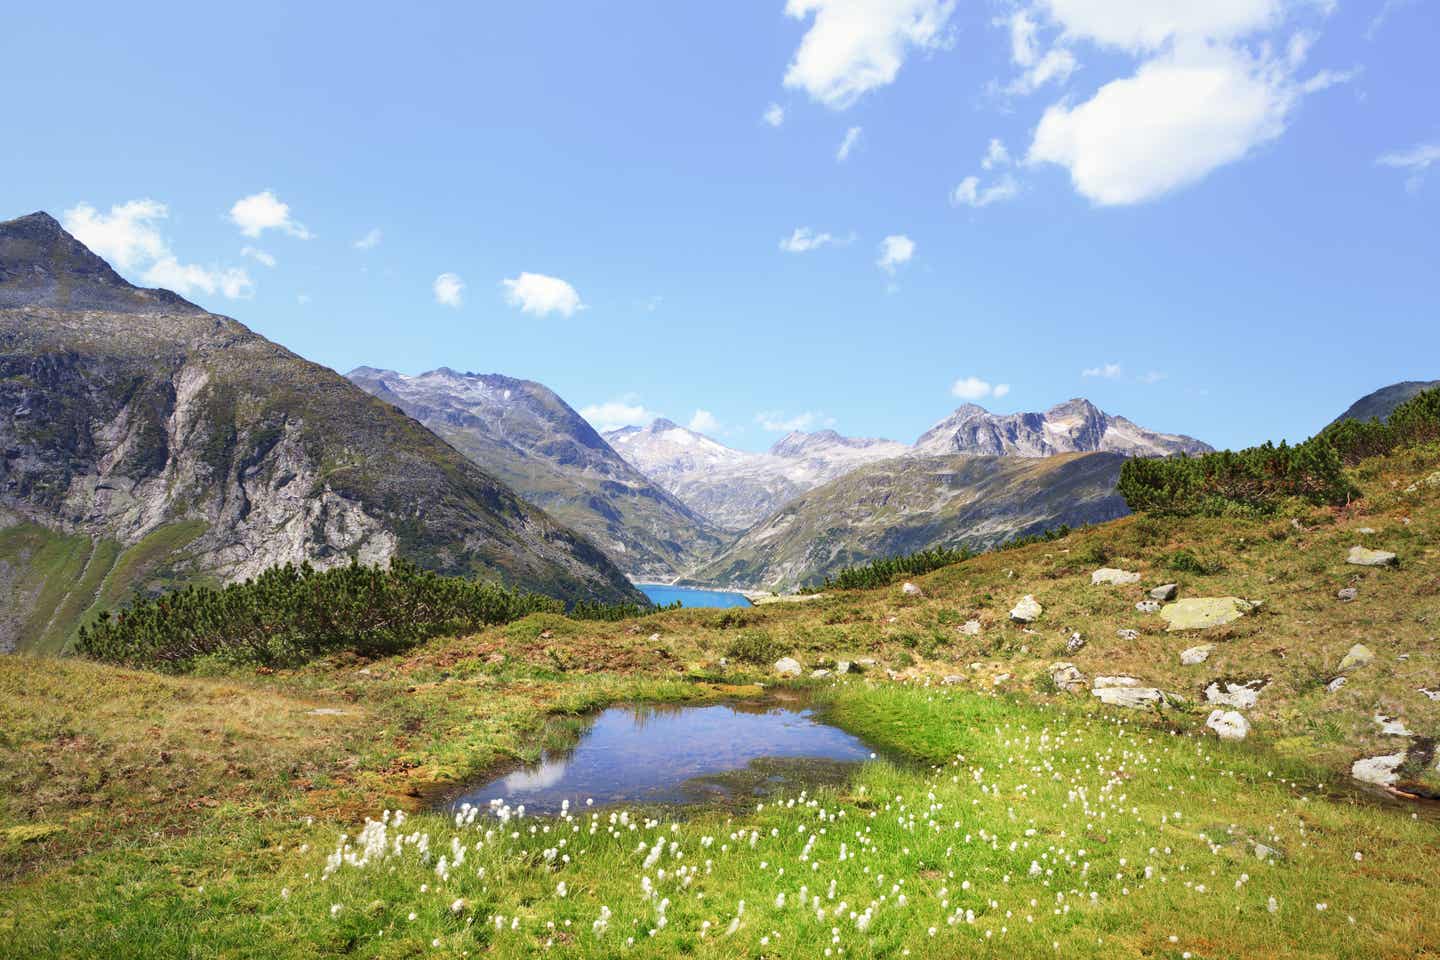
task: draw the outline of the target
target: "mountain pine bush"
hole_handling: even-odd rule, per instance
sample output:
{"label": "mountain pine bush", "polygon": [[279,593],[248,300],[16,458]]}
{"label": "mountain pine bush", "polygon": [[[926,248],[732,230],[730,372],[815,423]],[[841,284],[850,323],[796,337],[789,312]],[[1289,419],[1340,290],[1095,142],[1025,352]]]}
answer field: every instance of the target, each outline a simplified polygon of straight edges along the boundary
{"label": "mountain pine bush", "polygon": [[[76,652],[91,659],[184,672],[204,657],[265,664],[300,662],[342,649],[369,656],[393,653],[435,636],[459,634],[515,620],[535,612],[564,613],[563,601],[483,581],[439,575],[397,558],[388,567],[352,565],[321,571],[307,565],[272,567],[251,580],[217,589],[194,586],[153,598],[139,598],[113,615],[107,612],[79,631]],[[579,615],[593,619],[613,619],[632,612],[629,605],[618,613],[601,604],[580,604]]]}
{"label": "mountain pine bush", "polygon": [[1122,466],[1118,489],[1132,511],[1188,515],[1266,514],[1276,512],[1285,501],[1293,499],[1316,505],[1343,505],[1355,493],[1343,469],[1369,457],[1386,454],[1400,447],[1440,440],[1440,388],[1421,393],[1397,407],[1386,421],[1340,421],[1297,446],[1268,443],[1236,452],[1222,451],[1195,457],[1180,456],[1164,459],[1131,459]]}

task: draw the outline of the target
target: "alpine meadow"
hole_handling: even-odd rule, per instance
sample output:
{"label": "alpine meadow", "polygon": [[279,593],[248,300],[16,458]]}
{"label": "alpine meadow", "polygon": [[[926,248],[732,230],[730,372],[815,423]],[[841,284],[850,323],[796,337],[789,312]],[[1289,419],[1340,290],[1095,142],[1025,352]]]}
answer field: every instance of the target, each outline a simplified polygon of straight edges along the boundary
{"label": "alpine meadow", "polygon": [[786,960],[1440,958],[1440,268],[1437,11],[1422,3],[786,0],[729,6],[613,4],[104,5],[11,10],[0,38],[8,97],[0,183],[0,959],[524,958]]}

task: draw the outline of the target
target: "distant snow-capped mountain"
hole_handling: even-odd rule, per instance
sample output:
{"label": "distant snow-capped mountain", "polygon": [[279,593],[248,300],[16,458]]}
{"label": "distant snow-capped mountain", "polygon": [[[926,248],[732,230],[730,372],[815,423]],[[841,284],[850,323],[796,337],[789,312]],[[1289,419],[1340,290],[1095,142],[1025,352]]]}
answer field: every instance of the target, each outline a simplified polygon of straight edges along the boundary
{"label": "distant snow-capped mountain", "polygon": [[746,529],[798,495],[865,464],[905,454],[906,445],[887,440],[846,438],[831,430],[814,433],[792,432],[764,453],[740,451],[665,419],[658,419],[645,427],[626,427],[603,434],[612,447],[639,470],[717,526],[732,530]]}
{"label": "distant snow-capped mountain", "polygon": [[1041,413],[994,414],[975,404],[965,404],[921,436],[913,448],[915,455],[932,456],[963,454],[1038,457],[1077,452],[1115,452],[1133,456],[1165,456],[1177,453],[1205,453],[1213,448],[1191,437],[1150,431],[1125,418],[1105,413],[1086,399],[1074,399]]}

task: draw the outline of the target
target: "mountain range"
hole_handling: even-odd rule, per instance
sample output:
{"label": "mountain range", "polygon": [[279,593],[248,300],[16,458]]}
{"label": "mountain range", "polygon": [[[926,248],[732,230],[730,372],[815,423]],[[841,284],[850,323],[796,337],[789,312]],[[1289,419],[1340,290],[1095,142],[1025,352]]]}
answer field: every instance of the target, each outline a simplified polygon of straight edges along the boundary
{"label": "mountain range", "polygon": [[637,600],[642,598],[602,550],[525,500],[394,406],[370,396],[333,371],[305,360],[226,317],[212,314],[171,292],[133,287],[45,213],[0,222],[0,580],[0,648],[60,649],[81,619],[140,590],[243,579],[275,564],[307,561],[320,566],[403,557],[440,572],[480,574],[568,599]]}
{"label": "mountain range", "polygon": [[718,526],[733,531],[747,530],[798,497],[865,465],[900,458],[971,456],[1046,457],[1062,453],[1113,452],[1135,457],[1204,453],[1213,448],[1190,437],[1155,432],[1101,410],[1085,399],[1074,399],[1042,413],[994,414],[975,404],[966,404],[921,435],[913,446],[882,439],[846,438],[831,430],[810,433],[792,432],[764,453],[741,452],[668,420],[658,419],[646,427],[627,427],[604,434],[612,446],[643,473]]}
{"label": "mountain range", "polygon": [[1375,418],[1386,420],[1396,407],[1424,391],[1440,387],[1440,379],[1431,381],[1402,381],[1379,389],[1359,399],[1333,422],[1338,422],[1349,419],[1368,420]]}
{"label": "mountain range", "polygon": [[396,405],[530,501],[593,540],[629,575],[640,580],[670,580],[714,554],[729,538],[698,513],[629,464],[575,410],[542,384],[495,374],[459,373],[444,367],[414,376],[363,366],[347,373],[347,378],[372,395]]}

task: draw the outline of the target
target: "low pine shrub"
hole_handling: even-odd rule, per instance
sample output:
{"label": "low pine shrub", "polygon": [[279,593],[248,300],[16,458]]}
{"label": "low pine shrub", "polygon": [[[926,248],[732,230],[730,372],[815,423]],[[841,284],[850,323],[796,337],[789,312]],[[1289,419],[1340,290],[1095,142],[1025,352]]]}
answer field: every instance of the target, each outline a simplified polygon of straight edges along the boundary
{"label": "low pine shrub", "polygon": [[743,630],[726,647],[726,656],[731,659],[755,665],[766,665],[774,663],[789,651],[786,646],[773,638],[768,632],[761,630]]}

